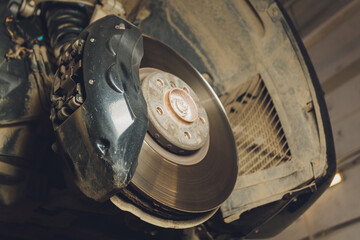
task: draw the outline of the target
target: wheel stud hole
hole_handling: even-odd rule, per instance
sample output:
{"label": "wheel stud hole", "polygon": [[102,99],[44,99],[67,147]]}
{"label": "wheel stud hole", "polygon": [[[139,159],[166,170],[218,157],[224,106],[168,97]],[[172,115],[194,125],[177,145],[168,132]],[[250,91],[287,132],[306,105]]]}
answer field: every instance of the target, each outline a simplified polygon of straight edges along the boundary
{"label": "wheel stud hole", "polygon": [[172,81],[171,80],[170,85],[172,88],[176,88],[176,84]]}
{"label": "wheel stud hole", "polygon": [[191,136],[189,132],[184,132],[185,137],[189,140],[191,139]]}
{"label": "wheel stud hole", "polygon": [[184,87],[183,90],[188,94],[190,94],[190,92],[188,88]]}
{"label": "wheel stud hole", "polygon": [[163,115],[163,109],[161,107],[157,107],[156,110],[159,115]]}
{"label": "wheel stud hole", "polygon": [[157,82],[157,84],[161,87],[165,86],[164,85],[164,82],[160,79],[158,77]]}

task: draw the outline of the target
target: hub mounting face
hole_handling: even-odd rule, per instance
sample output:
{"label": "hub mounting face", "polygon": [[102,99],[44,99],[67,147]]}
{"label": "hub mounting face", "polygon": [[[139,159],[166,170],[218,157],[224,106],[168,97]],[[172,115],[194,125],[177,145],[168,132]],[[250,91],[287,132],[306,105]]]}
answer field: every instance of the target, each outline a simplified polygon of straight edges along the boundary
{"label": "hub mounting face", "polygon": [[209,127],[208,118],[205,110],[196,94],[184,81],[172,74],[151,68],[144,68],[140,70],[140,78],[145,99],[148,105],[149,125],[148,133],[163,147],[174,153],[182,155],[187,155],[193,153],[201,148],[208,142],[209,132]]}

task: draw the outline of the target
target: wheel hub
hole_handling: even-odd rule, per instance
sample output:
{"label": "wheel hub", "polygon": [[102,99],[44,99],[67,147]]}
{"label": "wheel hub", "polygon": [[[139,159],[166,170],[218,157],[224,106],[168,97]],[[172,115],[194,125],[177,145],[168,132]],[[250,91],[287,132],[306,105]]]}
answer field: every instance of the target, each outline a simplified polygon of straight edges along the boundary
{"label": "wheel hub", "polygon": [[198,97],[191,87],[182,80],[174,75],[154,68],[144,68],[140,70],[140,79],[142,83],[142,88],[145,99],[148,105],[149,126],[148,131],[151,136],[163,147],[173,153],[184,155],[190,155],[204,146],[209,136],[209,126],[207,114]]}

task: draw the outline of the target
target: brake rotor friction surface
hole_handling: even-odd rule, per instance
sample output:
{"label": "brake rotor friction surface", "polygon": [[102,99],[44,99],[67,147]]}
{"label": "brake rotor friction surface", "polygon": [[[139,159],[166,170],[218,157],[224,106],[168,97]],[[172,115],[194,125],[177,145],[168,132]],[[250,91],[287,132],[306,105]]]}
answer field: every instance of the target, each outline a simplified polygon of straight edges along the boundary
{"label": "brake rotor friction surface", "polygon": [[[174,51],[165,45],[158,41],[144,36],[144,48],[145,52],[141,67],[148,67],[158,69],[173,74],[182,80],[193,89],[206,111],[209,123],[209,132],[208,145],[202,148],[197,152],[192,155],[186,156],[182,156],[168,152],[157,144],[149,135],[146,136],[138,159],[138,166],[130,183],[147,197],[173,209],[185,212],[192,212],[197,213],[206,212],[216,208],[229,197],[234,187],[237,175],[237,155],[234,137],[224,110],[218,98],[206,81],[201,76],[191,65]],[[195,164],[188,165],[179,163],[175,158],[198,158]]]}

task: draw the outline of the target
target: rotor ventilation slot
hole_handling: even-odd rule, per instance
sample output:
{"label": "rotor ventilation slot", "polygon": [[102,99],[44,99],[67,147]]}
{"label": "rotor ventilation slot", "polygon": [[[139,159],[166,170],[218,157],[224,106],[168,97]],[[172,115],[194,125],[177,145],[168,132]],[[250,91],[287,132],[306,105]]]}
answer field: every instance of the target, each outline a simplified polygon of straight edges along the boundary
{"label": "rotor ventilation slot", "polygon": [[238,176],[252,173],[277,166],[292,159],[291,154],[286,137],[273,102],[263,80],[259,77],[244,84],[232,92],[228,95],[222,97],[221,100],[227,112],[233,131],[236,142],[239,157],[238,164],[239,169]]}

